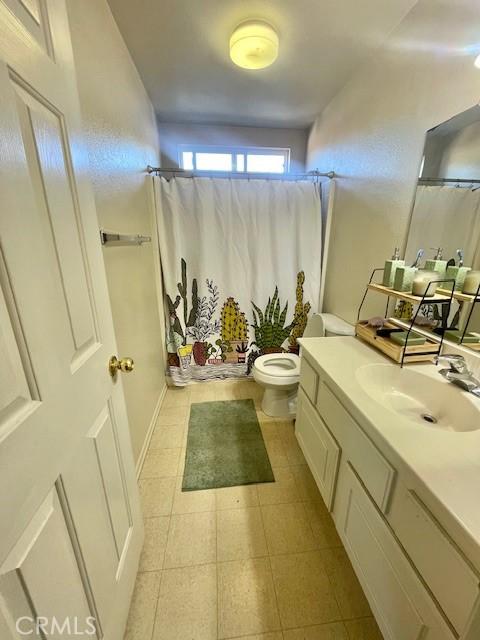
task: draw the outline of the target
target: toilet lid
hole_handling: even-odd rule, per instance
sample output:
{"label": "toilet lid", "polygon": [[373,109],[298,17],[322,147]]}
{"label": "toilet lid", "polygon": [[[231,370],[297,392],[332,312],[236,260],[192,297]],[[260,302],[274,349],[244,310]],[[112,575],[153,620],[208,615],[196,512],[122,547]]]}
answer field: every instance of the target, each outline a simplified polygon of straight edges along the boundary
{"label": "toilet lid", "polygon": [[273,353],[261,356],[256,359],[254,365],[259,371],[267,375],[277,377],[285,377],[300,376],[300,359],[298,355],[290,353]]}

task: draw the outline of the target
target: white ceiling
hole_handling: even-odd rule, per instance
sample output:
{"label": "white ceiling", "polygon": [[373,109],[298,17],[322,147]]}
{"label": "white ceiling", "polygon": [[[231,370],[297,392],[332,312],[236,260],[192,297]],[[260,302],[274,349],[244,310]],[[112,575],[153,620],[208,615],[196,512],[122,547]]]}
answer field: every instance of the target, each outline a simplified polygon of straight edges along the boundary
{"label": "white ceiling", "polygon": [[[365,57],[380,45],[416,2],[410,0],[109,0],[111,9],[153,103],[159,119],[163,121],[290,127],[307,127],[331,99]],[[259,17],[271,23],[280,35],[280,56],[272,67],[263,70],[249,71],[236,67],[229,59],[228,42],[232,31],[241,21]]]}

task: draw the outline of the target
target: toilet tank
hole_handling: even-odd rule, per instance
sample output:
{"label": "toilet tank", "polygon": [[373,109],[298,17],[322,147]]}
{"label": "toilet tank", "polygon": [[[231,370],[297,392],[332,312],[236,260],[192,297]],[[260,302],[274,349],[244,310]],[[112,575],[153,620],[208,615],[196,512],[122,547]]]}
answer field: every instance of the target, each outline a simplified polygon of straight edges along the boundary
{"label": "toilet tank", "polygon": [[309,318],[304,332],[303,337],[355,336],[355,330],[353,326],[335,315],[327,313],[322,313],[320,314],[314,314]]}

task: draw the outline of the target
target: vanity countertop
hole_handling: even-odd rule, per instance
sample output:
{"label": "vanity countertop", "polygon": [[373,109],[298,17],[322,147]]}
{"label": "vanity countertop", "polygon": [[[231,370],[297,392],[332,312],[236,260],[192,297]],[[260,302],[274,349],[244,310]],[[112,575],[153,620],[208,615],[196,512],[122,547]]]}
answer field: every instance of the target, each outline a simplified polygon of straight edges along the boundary
{"label": "vanity countertop", "polygon": [[[414,424],[388,407],[374,400],[361,386],[357,373],[360,367],[377,363],[398,368],[396,364],[376,350],[354,337],[329,337],[325,338],[303,338],[299,340],[304,354],[312,364],[317,363],[323,373],[323,378],[347,410],[357,421],[376,445],[401,473],[402,469],[412,489],[418,492],[425,500],[439,520],[480,570],[480,400],[469,394],[468,398],[478,410],[479,430],[458,432],[443,430],[435,426]],[[433,377],[442,385],[452,385],[437,373],[439,368],[429,363],[415,363],[405,367]],[[455,389],[459,394],[466,394],[460,389]]]}

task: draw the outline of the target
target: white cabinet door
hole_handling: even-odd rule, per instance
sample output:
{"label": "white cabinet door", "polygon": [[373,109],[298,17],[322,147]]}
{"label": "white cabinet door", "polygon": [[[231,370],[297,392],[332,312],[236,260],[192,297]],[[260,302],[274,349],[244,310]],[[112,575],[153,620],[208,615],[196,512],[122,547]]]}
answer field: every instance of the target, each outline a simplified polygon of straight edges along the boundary
{"label": "white cabinet door", "polygon": [[394,481],[395,471],[388,461],[368,437],[360,426],[347,411],[325,382],[320,385],[317,397],[317,408],[320,415],[342,448],[344,455],[350,462],[362,480],[368,491],[381,510],[387,512]]}
{"label": "white cabinet door", "polygon": [[388,640],[454,640],[454,636],[451,632],[403,553],[400,547],[369,496],[364,489],[350,464],[345,464],[341,467],[335,505],[334,518],[340,535],[384,637]]}
{"label": "white cabinet door", "polygon": [[[415,493],[406,489],[400,482],[396,488],[389,518],[391,526],[403,547],[460,637],[466,628],[476,604],[479,600],[479,591],[480,577],[459,549],[454,543]],[[445,581],[445,575],[450,578]]]}
{"label": "white cabinet door", "polygon": [[300,387],[305,393],[314,406],[317,399],[317,393],[319,381],[318,373],[315,370],[309,363],[304,355],[301,361],[300,380]]}
{"label": "white cabinet door", "polygon": [[295,427],[295,433],[327,508],[331,510],[333,502],[335,484],[340,456],[340,448],[335,440],[309,401],[304,391],[300,388],[298,397],[297,416]]}
{"label": "white cabinet door", "polygon": [[97,637],[117,640],[122,636],[137,565],[143,533],[121,381],[114,383],[107,373],[107,362],[116,349],[93,198],[88,181],[88,159],[82,145],[79,106],[67,17],[64,0],[0,0],[0,362],[0,625],[2,638],[17,638],[15,626],[20,618],[24,626],[37,615],[64,625],[66,617],[82,629],[94,618]]}

